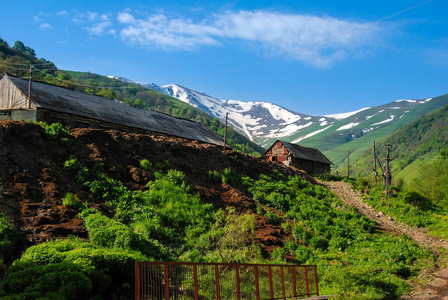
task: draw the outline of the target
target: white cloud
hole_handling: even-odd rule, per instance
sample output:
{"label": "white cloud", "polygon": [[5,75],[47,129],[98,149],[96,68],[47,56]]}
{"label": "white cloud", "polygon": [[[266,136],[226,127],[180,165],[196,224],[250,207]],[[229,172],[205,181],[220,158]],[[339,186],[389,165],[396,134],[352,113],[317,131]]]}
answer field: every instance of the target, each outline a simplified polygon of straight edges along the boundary
{"label": "white cloud", "polygon": [[42,29],[47,29],[51,28],[51,25],[47,23],[43,23],[38,27]]}
{"label": "white cloud", "polygon": [[66,16],[71,14],[68,12],[69,11],[64,10],[57,12],[57,14],[55,15],[60,16]]}
{"label": "white cloud", "polygon": [[262,11],[241,11],[214,15],[210,19],[195,24],[192,20],[180,18],[170,18],[163,14],[152,15],[144,19],[140,19],[128,12],[118,13],[117,21],[125,27],[120,32],[121,39],[131,44],[146,45],[153,48],[157,47],[169,50],[178,50],[195,49],[201,46],[218,45],[235,40],[244,41],[254,43],[262,48],[267,56],[273,56],[288,53],[288,57],[319,67],[325,67],[350,55],[355,55],[371,43],[375,32],[380,29],[375,25],[366,26],[362,23],[327,17],[322,17],[310,15],[285,14]]}

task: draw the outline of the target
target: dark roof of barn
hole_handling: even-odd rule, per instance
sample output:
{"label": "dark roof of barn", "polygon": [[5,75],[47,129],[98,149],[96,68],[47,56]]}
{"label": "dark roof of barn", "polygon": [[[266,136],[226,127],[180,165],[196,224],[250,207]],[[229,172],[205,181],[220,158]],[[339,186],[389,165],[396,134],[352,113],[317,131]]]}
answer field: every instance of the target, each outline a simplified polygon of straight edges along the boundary
{"label": "dark roof of barn", "polygon": [[[178,118],[151,110],[140,109],[116,100],[62,87],[40,82],[32,82],[31,101],[36,107],[98,120],[129,127],[146,130],[153,132],[219,145],[223,145],[221,138],[202,123],[180,118]],[[22,91],[25,95],[28,94],[28,80],[11,76],[8,77],[14,85]]]}
{"label": "dark roof of barn", "polygon": [[318,149],[305,147],[295,144],[290,143],[285,141],[280,141],[293,156],[297,158],[312,161],[320,162],[326,164],[333,164],[326,156],[321,153]]}

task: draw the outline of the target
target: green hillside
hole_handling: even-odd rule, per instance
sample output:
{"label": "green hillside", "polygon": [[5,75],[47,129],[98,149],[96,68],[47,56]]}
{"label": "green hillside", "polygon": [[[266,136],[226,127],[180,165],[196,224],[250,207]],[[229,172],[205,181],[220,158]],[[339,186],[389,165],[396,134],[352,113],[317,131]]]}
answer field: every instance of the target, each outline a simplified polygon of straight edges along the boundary
{"label": "green hillside", "polygon": [[[385,144],[390,144],[390,155],[392,172],[395,178],[401,178],[409,182],[418,175],[418,170],[426,164],[436,159],[441,151],[448,146],[448,135],[447,131],[448,125],[448,105],[447,105],[423,116],[407,124],[384,139],[377,139],[377,154],[383,161],[385,156]],[[362,153],[356,161],[353,159],[352,168],[354,176],[365,176],[371,173],[372,165],[372,150],[367,150]],[[446,95],[441,97],[448,97]]]}
{"label": "green hillside", "polygon": [[[225,124],[196,108],[177,99],[161,93],[136,85],[124,82],[96,74],[85,72],[79,72],[59,70],[54,64],[43,58],[37,59],[33,49],[18,41],[11,48],[5,41],[0,38],[0,74],[6,73],[20,77],[28,77],[29,73],[29,66],[33,64],[33,69],[32,74],[33,80],[41,81],[107,97],[118,100],[143,109],[150,109],[175,116],[192,120],[199,121],[207,126],[223,138],[225,129]],[[251,154],[263,153],[264,149],[230,127],[227,134],[227,142],[235,150]]]}
{"label": "green hillside", "polygon": [[[377,140],[377,145],[381,148],[384,143],[380,142],[407,124],[430,112],[448,104],[448,94],[440,96],[432,98],[430,101],[418,100],[414,102],[408,101],[398,102],[394,102],[365,110],[348,118],[335,122],[331,130],[329,129],[301,142],[301,145],[320,149],[334,164],[333,169],[346,174],[347,162],[347,152],[350,151],[350,161],[353,162],[361,156],[366,158],[359,158],[364,161],[363,165],[365,170],[362,172],[355,168],[353,175],[365,176],[372,171],[371,155],[364,152],[371,152],[373,141]],[[336,130],[351,123],[357,125],[345,130]],[[393,115],[396,117],[392,120],[387,122],[383,122]]]}

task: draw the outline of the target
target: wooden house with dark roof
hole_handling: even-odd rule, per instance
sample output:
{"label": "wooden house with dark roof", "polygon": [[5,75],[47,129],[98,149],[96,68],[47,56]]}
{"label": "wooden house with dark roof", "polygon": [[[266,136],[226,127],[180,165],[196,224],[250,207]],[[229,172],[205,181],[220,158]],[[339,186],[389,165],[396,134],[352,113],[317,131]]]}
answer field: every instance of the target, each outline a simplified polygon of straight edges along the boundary
{"label": "wooden house with dark roof", "polygon": [[262,155],[269,160],[298,168],[303,170],[310,174],[325,174],[330,173],[332,162],[317,149],[313,148],[304,147],[284,141],[278,140]]}
{"label": "wooden house with dark roof", "polygon": [[219,136],[206,126],[199,122],[178,118],[151,110],[137,108],[116,100],[54,85],[40,82],[32,82],[31,97],[28,97],[29,89],[29,80],[15,77],[5,74],[0,81],[0,119],[42,121],[49,123],[59,122],[63,125],[72,128],[83,127],[124,130],[134,132],[147,132],[178,137],[222,146],[224,142]]}

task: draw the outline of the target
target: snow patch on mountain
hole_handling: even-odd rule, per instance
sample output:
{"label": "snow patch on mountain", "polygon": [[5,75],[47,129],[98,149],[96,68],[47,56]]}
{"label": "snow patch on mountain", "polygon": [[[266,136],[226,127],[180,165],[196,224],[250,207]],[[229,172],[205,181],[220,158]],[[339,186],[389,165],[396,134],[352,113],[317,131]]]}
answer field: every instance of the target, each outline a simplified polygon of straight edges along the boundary
{"label": "snow patch on mountain", "polygon": [[315,131],[306,135],[300,137],[292,141],[292,143],[297,143],[305,139],[315,135],[328,129],[334,125],[332,123],[331,125],[325,128],[318,130]]}
{"label": "snow patch on mountain", "polygon": [[391,116],[387,119],[377,123],[371,124],[371,126],[375,126],[383,124],[389,122],[393,121],[395,117],[394,115],[389,115]]}
{"label": "snow patch on mountain", "polygon": [[347,118],[360,112],[372,108],[370,107],[366,107],[358,110],[346,113],[336,114],[329,115],[325,115],[325,117],[333,118],[337,120],[341,120]]}
{"label": "snow patch on mountain", "polygon": [[349,129],[356,126],[360,124],[359,122],[352,122],[354,123],[349,123],[338,128],[336,131],[339,131]]}

